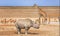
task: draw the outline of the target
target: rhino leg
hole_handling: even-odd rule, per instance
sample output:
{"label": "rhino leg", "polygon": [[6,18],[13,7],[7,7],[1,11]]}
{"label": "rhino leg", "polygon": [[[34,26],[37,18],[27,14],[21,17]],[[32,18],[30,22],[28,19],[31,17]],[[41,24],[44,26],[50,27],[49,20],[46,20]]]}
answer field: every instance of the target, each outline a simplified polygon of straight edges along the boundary
{"label": "rhino leg", "polygon": [[28,34],[28,30],[31,29],[26,27],[25,30],[25,34]]}
{"label": "rhino leg", "polygon": [[21,29],[18,29],[18,34],[22,33],[21,32]]}
{"label": "rhino leg", "polygon": [[17,28],[17,33],[20,34],[21,33],[21,29],[19,28]]}

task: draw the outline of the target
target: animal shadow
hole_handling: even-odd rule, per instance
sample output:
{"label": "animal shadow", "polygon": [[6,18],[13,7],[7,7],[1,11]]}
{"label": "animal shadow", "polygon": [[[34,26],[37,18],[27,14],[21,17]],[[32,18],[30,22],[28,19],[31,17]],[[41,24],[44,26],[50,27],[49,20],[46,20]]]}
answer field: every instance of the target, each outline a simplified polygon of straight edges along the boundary
{"label": "animal shadow", "polygon": [[[29,33],[27,34],[38,35],[39,33],[34,32],[36,33],[27,32]],[[25,32],[21,32],[20,34],[25,34]],[[17,34],[19,33],[14,33]]]}

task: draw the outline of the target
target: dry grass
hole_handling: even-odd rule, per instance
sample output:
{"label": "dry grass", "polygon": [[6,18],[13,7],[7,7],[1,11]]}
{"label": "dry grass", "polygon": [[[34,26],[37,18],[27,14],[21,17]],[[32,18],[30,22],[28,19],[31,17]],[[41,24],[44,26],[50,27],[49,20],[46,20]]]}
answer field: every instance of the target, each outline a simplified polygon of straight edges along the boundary
{"label": "dry grass", "polygon": [[36,29],[32,28],[29,30],[27,35],[24,34],[24,31],[26,30],[22,30],[22,34],[16,34],[16,31],[12,30],[14,31],[0,31],[0,36],[59,36],[59,25],[52,25],[46,24],[48,25],[41,25],[39,29]]}

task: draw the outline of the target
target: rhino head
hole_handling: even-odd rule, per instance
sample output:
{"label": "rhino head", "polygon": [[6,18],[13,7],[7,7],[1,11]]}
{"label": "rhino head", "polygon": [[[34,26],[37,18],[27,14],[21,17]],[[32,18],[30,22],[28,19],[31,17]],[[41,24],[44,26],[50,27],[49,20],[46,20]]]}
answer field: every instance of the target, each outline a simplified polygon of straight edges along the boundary
{"label": "rhino head", "polygon": [[39,22],[33,22],[33,27],[37,29],[39,29],[40,25]]}

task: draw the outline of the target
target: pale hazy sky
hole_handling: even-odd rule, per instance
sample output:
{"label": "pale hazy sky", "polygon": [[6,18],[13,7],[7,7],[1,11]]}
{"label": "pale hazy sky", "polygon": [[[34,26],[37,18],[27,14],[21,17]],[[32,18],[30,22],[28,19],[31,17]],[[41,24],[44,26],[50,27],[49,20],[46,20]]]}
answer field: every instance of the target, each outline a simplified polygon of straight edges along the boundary
{"label": "pale hazy sky", "polygon": [[59,0],[0,0],[0,6],[33,6],[35,3],[39,6],[60,6],[59,4]]}

